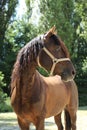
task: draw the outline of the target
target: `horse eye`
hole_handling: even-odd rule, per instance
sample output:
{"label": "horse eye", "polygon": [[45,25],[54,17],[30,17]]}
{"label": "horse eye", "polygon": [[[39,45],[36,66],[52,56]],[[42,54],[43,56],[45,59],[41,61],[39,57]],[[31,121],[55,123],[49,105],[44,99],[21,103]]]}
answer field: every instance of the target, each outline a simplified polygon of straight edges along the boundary
{"label": "horse eye", "polygon": [[60,46],[56,49],[57,53],[59,51],[61,47]]}

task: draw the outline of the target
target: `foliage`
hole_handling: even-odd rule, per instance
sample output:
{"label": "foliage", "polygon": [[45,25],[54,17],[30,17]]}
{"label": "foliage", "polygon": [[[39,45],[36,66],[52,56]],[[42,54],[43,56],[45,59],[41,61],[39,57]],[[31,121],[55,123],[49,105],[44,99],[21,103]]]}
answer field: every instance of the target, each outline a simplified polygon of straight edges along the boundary
{"label": "foliage", "polygon": [[0,112],[12,112],[13,111],[10,103],[10,98],[6,98],[5,101],[0,103]]}
{"label": "foliage", "polygon": [[[0,71],[2,71],[4,75],[4,79],[7,85],[8,85],[10,75],[9,71],[11,70],[10,58],[12,59],[11,55],[12,56],[14,56],[10,54],[12,53],[10,53],[12,48],[12,45],[7,42],[9,41],[6,41],[5,36],[6,31],[10,23],[11,21],[12,23],[13,17],[12,17],[15,13],[15,9],[18,2],[18,0],[13,1],[11,0],[0,0]],[[3,88],[5,92],[7,92],[7,88]]]}
{"label": "foliage", "polygon": [[37,70],[38,70],[40,74],[44,75],[46,77],[50,76],[49,75],[49,73],[47,71],[42,68],[38,67]]}
{"label": "foliage", "polygon": [[86,0],[79,0],[81,1],[77,1],[75,2],[74,17],[74,26],[75,30],[74,35],[74,40],[75,38],[73,48],[76,48],[74,49],[73,50],[73,60],[76,66],[77,73],[76,80],[76,81],[78,85],[79,90],[80,104],[82,105],[87,103],[85,101],[86,97],[86,93],[87,79],[86,81],[87,75],[87,7]]}
{"label": "foliage", "polygon": [[[3,44],[5,36],[5,32],[8,26],[12,16],[14,14],[15,8],[18,2],[18,0],[13,1],[11,0],[3,0],[5,1],[1,0],[0,1],[0,43],[3,43],[1,44],[0,45],[0,52],[3,52],[3,49],[4,45]],[[0,58],[4,57],[3,56],[2,54],[4,53],[1,53]]]}
{"label": "foliage", "polygon": [[4,79],[4,75],[0,70],[0,88],[3,88],[1,87],[6,86],[6,82],[5,84],[3,80]]}
{"label": "foliage", "polygon": [[59,35],[65,43],[67,43],[68,48],[71,49],[70,47],[72,42],[71,42],[73,38],[73,30],[72,21],[72,17],[73,13],[72,15],[73,9],[74,7],[73,2],[72,0],[66,1],[68,0],[53,0],[55,1],[49,0],[40,0],[40,9],[42,16],[41,14],[41,19],[40,24],[42,25],[40,25],[42,29],[44,28],[46,30],[54,25],[56,26],[57,30],[57,31]]}
{"label": "foliage", "polygon": [[80,19],[79,20],[80,24],[77,26],[77,30],[76,31],[79,36],[80,37],[85,39],[87,43],[87,4],[86,0],[81,0],[77,2],[75,2],[75,11],[78,17],[76,17]]}
{"label": "foliage", "polygon": [[7,96],[8,95],[4,93],[2,88],[7,85],[5,84],[7,83],[4,83],[3,79],[4,81],[4,75],[0,70],[0,106],[1,108],[1,104],[4,103],[5,100]]}
{"label": "foliage", "polygon": [[73,56],[73,62],[75,63],[76,67],[77,74],[76,76],[76,80],[78,87],[79,93],[80,105],[87,105],[86,102],[87,98],[86,94],[87,78],[87,7],[86,0],[79,0],[81,1],[76,1],[74,5],[75,6],[74,13],[74,19],[73,19],[75,31],[74,32],[74,38],[73,49],[72,54],[73,52],[72,58]]}
{"label": "foliage", "polygon": [[4,75],[0,70],[0,112],[7,112],[12,111],[12,108],[11,107],[9,98],[7,98],[7,94],[3,92],[3,87],[7,88],[6,87],[6,83],[4,81]]}

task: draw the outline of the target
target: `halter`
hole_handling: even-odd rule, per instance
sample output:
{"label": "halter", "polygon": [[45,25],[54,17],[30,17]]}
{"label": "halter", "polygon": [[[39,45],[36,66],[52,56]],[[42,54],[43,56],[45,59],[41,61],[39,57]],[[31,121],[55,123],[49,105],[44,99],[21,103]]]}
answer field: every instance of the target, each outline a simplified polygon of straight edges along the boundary
{"label": "halter", "polygon": [[[53,64],[51,68],[50,75],[51,77],[53,74],[54,70],[57,63],[64,61],[70,61],[70,59],[68,58],[62,58],[58,59],[54,57],[46,47],[43,48],[43,49],[46,53],[52,60]],[[41,67],[45,69],[46,70],[43,66],[42,67],[39,61],[39,55],[37,61],[39,66],[40,67]]]}

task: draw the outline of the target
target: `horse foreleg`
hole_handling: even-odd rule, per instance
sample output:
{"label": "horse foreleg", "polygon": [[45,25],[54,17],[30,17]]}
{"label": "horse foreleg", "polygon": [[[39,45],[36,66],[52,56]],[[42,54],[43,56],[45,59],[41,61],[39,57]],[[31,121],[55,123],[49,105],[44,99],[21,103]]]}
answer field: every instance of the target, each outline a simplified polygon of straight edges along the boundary
{"label": "horse foreleg", "polygon": [[71,124],[72,130],[76,130],[76,111],[71,109],[69,112],[70,114],[71,120]]}
{"label": "horse foreleg", "polygon": [[72,127],[72,130],[76,130],[76,110],[72,109],[67,109],[69,110],[65,110],[66,122],[65,130],[71,130]]}
{"label": "horse foreleg", "polygon": [[65,109],[64,111],[65,117],[65,130],[71,130],[71,118],[69,113],[68,110]]}
{"label": "horse foreleg", "polygon": [[54,117],[56,125],[57,125],[58,129],[59,130],[63,130],[63,127],[61,117],[61,113],[59,114]]}
{"label": "horse foreleg", "polygon": [[29,127],[30,123],[25,121],[25,120],[22,119],[18,117],[17,120],[18,118],[18,123],[20,128],[22,129],[20,130],[30,130]]}
{"label": "horse foreleg", "polygon": [[36,130],[44,130],[44,119],[42,118],[38,118],[38,121],[36,125]]}

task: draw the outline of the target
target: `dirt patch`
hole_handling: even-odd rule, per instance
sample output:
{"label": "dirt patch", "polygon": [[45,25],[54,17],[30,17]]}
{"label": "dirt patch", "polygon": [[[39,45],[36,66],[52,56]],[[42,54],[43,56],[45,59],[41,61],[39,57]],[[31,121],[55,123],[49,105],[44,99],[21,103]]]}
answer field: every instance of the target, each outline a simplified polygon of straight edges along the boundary
{"label": "dirt patch", "polygon": [[[19,130],[18,123],[17,122],[15,113],[1,113],[0,116],[0,130]],[[87,130],[87,107],[83,107],[79,109],[77,115],[77,130]],[[45,130],[57,130],[57,127],[55,123],[54,122],[54,118],[52,117],[45,120]],[[31,128],[29,129],[34,130],[35,130],[35,128],[31,123]],[[64,119],[63,122],[64,124]]]}

